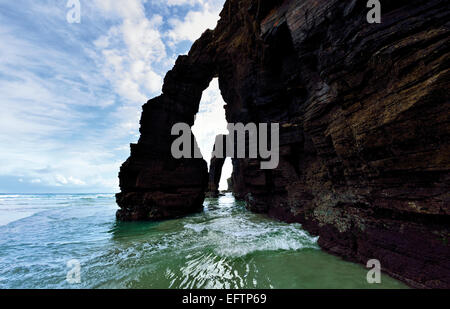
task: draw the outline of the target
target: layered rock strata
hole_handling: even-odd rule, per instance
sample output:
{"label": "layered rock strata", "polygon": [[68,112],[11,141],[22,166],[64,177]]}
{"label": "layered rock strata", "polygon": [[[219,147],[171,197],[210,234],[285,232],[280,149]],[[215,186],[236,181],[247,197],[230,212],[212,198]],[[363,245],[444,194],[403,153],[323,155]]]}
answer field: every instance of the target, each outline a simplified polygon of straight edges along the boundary
{"label": "layered rock strata", "polygon": [[370,259],[379,259],[384,272],[415,287],[450,288],[450,147],[449,56],[450,12],[448,0],[382,1],[382,24],[368,24],[366,1],[312,0],[227,0],[216,29],[206,31],[186,56],[179,57],[174,68],[166,76],[162,95],[143,106],[140,143],[132,146],[131,156],[120,171],[121,192],[117,197],[120,208],[118,218],[127,220],[156,219],[178,216],[200,210],[208,180],[206,164],[202,159],[173,160],[170,154],[170,126],[177,122],[192,124],[203,91],[213,77],[218,77],[220,90],[226,103],[226,118],[229,123],[280,123],[280,164],[275,170],[261,170],[258,159],[233,159],[233,191],[237,197],[246,198],[248,209],[290,222],[300,222],[309,232],[320,236],[319,245],[325,250],[348,260],[365,264]]}

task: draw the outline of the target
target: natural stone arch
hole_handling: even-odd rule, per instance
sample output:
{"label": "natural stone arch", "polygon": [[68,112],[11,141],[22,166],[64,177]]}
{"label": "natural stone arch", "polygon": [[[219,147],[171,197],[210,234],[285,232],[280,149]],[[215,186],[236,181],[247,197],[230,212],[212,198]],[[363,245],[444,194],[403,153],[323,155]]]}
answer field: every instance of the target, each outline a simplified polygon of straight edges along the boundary
{"label": "natural stone arch", "polygon": [[[171,136],[171,129],[174,124],[181,122],[193,126],[202,94],[214,77],[218,77],[222,96],[226,104],[226,120],[232,123],[239,122],[246,123],[252,120],[246,104],[253,99],[245,94],[243,87],[236,87],[237,80],[232,79],[247,60],[246,56],[237,60],[236,55],[229,55],[227,43],[227,37],[217,37],[215,33],[226,32],[231,25],[228,20],[242,21],[252,26],[239,33],[243,38],[251,36],[255,38],[249,41],[239,41],[239,45],[247,45],[249,54],[256,54],[262,42],[258,37],[252,16],[237,15],[240,5],[237,1],[227,1],[221,14],[221,18],[215,30],[207,30],[193,45],[188,55],[178,57],[174,67],[165,77],[162,95],[147,102],[143,107],[140,132],[141,136],[137,144],[131,144],[131,155],[122,166],[119,174],[121,193],[117,194],[116,199],[120,209],[117,213],[117,218],[121,220],[158,220],[181,216],[201,210],[208,184],[208,176],[207,163],[202,159],[173,159],[171,153],[171,145],[175,137]],[[240,188],[244,190],[239,196],[245,196],[245,188],[243,184]],[[242,175],[239,175],[240,180],[233,183],[242,183]]]}
{"label": "natural stone arch", "polygon": [[325,250],[363,264],[370,258],[382,258],[384,271],[416,287],[450,287],[450,277],[445,257],[449,256],[449,208],[450,177],[448,118],[449,114],[448,71],[449,47],[447,2],[443,0],[388,2],[383,10],[383,25],[367,25],[365,1],[313,0],[227,0],[216,29],[205,33],[193,46],[188,56],[180,57],[172,71],[166,77],[162,95],[145,105],[141,122],[141,138],[137,145],[132,145],[131,156],[121,169],[120,178],[122,192],[116,197],[121,208],[117,218],[129,220],[169,218],[200,210],[208,180],[207,165],[202,159],[172,160],[170,152],[170,127],[177,122],[193,123],[202,92],[213,76],[218,76],[222,96],[226,103],[226,118],[229,123],[280,123],[280,164],[274,171],[260,171],[259,162],[249,159],[233,159],[233,193],[240,198],[246,198],[248,208],[288,222],[300,222],[309,232],[320,236],[319,245]]}
{"label": "natural stone arch", "polygon": [[[164,82],[162,95],[149,101],[144,105],[140,123],[140,130],[141,136],[137,144],[131,144],[131,155],[121,168],[119,176],[120,180],[121,193],[117,194],[117,202],[121,209],[117,213],[117,218],[124,221],[133,220],[158,220],[181,216],[202,210],[205,193],[208,181],[208,171],[206,162],[202,159],[196,158],[173,159],[171,152],[171,145],[176,137],[171,135],[172,126],[178,123],[185,123],[192,127],[198,110],[202,94],[217,73],[213,58],[215,51],[208,48],[195,48],[195,43],[189,55],[179,57],[173,69],[167,73]],[[208,40],[211,34],[208,30],[203,36],[204,40]],[[192,134],[193,144],[198,147]]]}

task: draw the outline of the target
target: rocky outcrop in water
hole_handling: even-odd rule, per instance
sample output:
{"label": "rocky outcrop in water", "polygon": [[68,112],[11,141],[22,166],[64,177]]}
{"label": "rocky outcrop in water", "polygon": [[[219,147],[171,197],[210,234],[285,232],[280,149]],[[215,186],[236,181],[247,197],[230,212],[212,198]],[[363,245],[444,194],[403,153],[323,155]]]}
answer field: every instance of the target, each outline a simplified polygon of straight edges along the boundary
{"label": "rocky outcrop in water", "polygon": [[219,191],[219,186],[221,178],[222,173],[222,169],[225,162],[225,158],[219,158],[213,157],[210,162],[208,187],[206,195],[209,197],[218,197],[220,192]]}
{"label": "rocky outcrop in water", "polygon": [[280,123],[280,165],[274,170],[261,170],[258,159],[233,159],[233,191],[237,197],[246,198],[248,209],[290,222],[300,222],[309,232],[320,236],[319,245],[325,250],[349,260],[365,264],[369,259],[379,259],[384,272],[415,287],[450,288],[450,209],[449,32],[450,11],[448,0],[382,1],[382,24],[368,24],[366,1],[310,0],[227,0],[216,29],[206,31],[186,56],[180,56],[174,68],[166,76],[162,95],[144,105],[141,123],[141,138],[120,172],[122,194],[118,194],[119,219],[158,219],[182,215],[200,210],[208,180],[206,162],[200,159],[173,160],[170,154],[170,127],[177,122],[193,123],[202,92],[213,77],[218,77],[229,123]]}

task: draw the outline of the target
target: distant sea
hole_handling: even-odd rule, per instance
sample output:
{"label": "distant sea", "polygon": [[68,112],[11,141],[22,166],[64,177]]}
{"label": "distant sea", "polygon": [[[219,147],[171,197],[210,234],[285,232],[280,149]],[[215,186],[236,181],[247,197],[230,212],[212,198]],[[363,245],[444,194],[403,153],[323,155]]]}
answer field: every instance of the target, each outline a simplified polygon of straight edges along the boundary
{"label": "distant sea", "polygon": [[[117,208],[113,194],[0,194],[0,288],[50,289],[57,288],[75,289],[80,288],[405,288],[405,284],[383,275],[381,284],[368,284],[366,280],[367,270],[363,266],[347,262],[321,251],[317,244],[317,238],[310,235],[298,224],[286,224],[247,211],[242,202],[237,202],[230,194],[216,199],[206,199],[204,212],[181,219],[158,222],[143,222],[125,223],[116,221],[115,214]],[[80,283],[67,282],[67,273],[73,269],[73,264],[67,265],[72,259],[80,264]]]}

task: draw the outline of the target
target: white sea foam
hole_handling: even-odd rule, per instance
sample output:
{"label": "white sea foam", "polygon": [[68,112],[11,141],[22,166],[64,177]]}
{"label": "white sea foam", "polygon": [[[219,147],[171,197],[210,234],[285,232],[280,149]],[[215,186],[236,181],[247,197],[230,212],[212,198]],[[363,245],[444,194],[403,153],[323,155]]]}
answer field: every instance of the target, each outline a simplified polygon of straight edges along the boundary
{"label": "white sea foam", "polygon": [[21,195],[15,194],[4,194],[0,196],[0,226],[7,225],[16,221],[21,220],[41,212],[53,209],[60,209],[60,208],[73,205],[72,203],[78,201],[82,202],[82,201],[113,198],[114,194],[25,194]]}
{"label": "white sea foam", "polygon": [[312,237],[297,224],[290,225],[276,222],[256,222],[252,221],[247,218],[233,218],[221,218],[203,223],[190,223],[185,225],[185,228],[194,231],[199,241],[209,244],[215,247],[214,251],[221,256],[239,257],[259,251],[295,250],[299,250],[307,248],[318,248],[317,243],[318,237]]}

